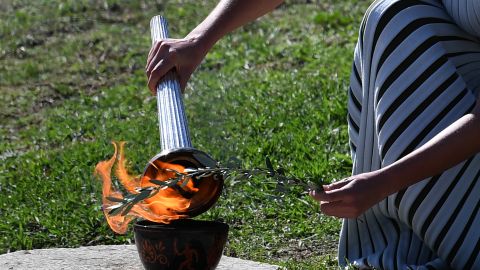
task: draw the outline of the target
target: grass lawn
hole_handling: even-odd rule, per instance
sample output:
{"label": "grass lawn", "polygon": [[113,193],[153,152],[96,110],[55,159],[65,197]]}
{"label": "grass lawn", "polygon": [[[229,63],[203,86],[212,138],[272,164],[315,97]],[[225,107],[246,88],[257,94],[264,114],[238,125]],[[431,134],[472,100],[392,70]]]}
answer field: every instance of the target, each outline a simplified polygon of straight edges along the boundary
{"label": "grass lawn", "polygon": [[[143,69],[150,44],[149,19],[156,14],[164,14],[169,21],[171,37],[182,37],[208,14],[216,1],[196,1],[56,0],[46,1],[6,0],[0,3],[0,188],[0,253],[24,249],[88,245],[132,243],[132,233],[120,237],[110,231],[100,210],[100,183],[92,174],[96,163],[109,157],[113,152],[110,140],[126,140],[131,172],[141,173],[148,160],[160,150],[155,98],[149,94]],[[269,15],[232,33],[217,44],[191,79],[184,97],[192,140],[195,147],[208,153],[224,164],[232,157],[241,160],[244,168],[263,167],[265,156],[298,177],[329,181],[347,176],[351,170],[346,121],[346,102],[352,55],[359,24],[369,1],[288,1]],[[333,269],[336,264],[335,257],[340,221],[320,214],[318,205],[301,190],[295,189],[282,198],[260,177],[237,183],[228,182],[224,192],[217,205],[198,218],[223,220],[230,225],[229,241],[225,250],[225,255],[277,264],[292,269]]]}

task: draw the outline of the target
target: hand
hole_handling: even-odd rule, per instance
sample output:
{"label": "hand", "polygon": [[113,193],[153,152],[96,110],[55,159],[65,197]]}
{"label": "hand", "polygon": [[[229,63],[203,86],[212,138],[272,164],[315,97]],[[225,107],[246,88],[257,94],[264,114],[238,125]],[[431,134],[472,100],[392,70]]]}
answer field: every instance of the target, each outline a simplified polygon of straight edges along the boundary
{"label": "hand", "polygon": [[378,171],[356,175],[328,185],[324,185],[324,191],[311,191],[310,194],[314,199],[320,202],[321,211],[327,215],[343,218],[356,218],[388,195],[386,180]]}
{"label": "hand", "polygon": [[176,70],[182,92],[183,92],[190,76],[201,62],[207,52],[207,50],[203,48],[197,38],[187,38],[181,39],[168,39],[160,41],[154,43],[148,55],[147,63],[145,68],[148,79],[148,86],[152,94],[156,95],[156,88],[160,79],[169,71],[175,67]]}

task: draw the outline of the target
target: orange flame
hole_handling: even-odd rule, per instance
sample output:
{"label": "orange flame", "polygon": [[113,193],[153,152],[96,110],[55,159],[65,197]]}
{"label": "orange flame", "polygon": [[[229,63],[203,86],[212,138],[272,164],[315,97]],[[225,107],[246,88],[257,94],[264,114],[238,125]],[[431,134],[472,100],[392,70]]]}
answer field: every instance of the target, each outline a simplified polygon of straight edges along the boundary
{"label": "orange flame", "polygon": [[[110,215],[109,212],[111,208],[118,204],[118,202],[113,202],[106,198],[111,197],[121,199],[125,198],[121,191],[115,189],[112,185],[112,180],[111,173],[112,169],[116,164],[115,175],[126,191],[131,194],[138,194],[137,189],[156,185],[150,182],[151,178],[163,181],[175,177],[175,172],[164,170],[169,169],[181,173],[185,173],[185,168],[180,165],[167,163],[156,160],[152,166],[158,169],[151,175],[141,177],[136,177],[129,174],[127,168],[124,153],[124,148],[125,142],[116,143],[112,142],[114,146],[114,155],[108,160],[102,161],[97,164],[95,170],[95,174],[103,181],[102,196],[102,208],[110,228],[117,233],[122,234],[126,233],[129,224],[134,218],[139,217],[155,222],[168,223],[172,220],[187,217],[184,215],[180,214],[189,208],[191,200],[183,197],[176,189],[170,188],[161,189],[157,194],[134,205],[127,215]],[[192,181],[184,180],[189,182],[185,186],[179,187],[188,193],[194,193],[198,191],[194,186]],[[177,184],[182,186],[182,181]]]}

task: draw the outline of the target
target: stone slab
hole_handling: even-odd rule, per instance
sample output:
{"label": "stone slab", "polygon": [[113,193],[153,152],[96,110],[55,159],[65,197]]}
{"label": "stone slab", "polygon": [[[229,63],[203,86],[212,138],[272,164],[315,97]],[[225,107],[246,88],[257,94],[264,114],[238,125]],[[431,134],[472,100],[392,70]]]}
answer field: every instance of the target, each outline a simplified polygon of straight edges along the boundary
{"label": "stone slab", "polygon": [[[74,248],[59,248],[47,249],[25,250],[0,255],[0,269],[5,270],[68,270],[89,270],[93,269],[112,270],[122,270],[126,269],[133,270],[143,270],[135,245],[101,245],[99,246],[93,246]],[[278,270],[278,266],[223,256],[216,270]]]}

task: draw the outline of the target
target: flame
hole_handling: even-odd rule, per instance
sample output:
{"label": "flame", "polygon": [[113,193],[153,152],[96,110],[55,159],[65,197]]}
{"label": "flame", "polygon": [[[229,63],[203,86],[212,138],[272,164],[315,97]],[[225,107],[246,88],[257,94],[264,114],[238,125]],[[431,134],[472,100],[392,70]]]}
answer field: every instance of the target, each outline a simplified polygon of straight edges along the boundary
{"label": "flame", "polygon": [[112,185],[112,178],[111,176],[112,168],[116,165],[114,172],[119,181],[128,194],[138,194],[137,189],[156,185],[150,182],[151,178],[163,181],[175,177],[175,171],[181,173],[185,173],[185,169],[182,165],[166,163],[157,160],[151,165],[156,169],[153,174],[136,177],[128,173],[127,164],[124,153],[124,148],[125,142],[112,142],[114,149],[114,155],[108,160],[102,161],[97,164],[95,170],[95,175],[99,177],[103,183],[102,194],[102,207],[104,214],[111,229],[117,233],[121,234],[125,234],[127,230],[129,222],[138,217],[146,219],[154,222],[167,223],[173,220],[183,218],[188,216],[180,214],[188,209],[191,203],[191,199],[186,198],[179,193],[179,188],[188,194],[193,194],[199,190],[193,186],[193,181],[188,181],[186,185],[182,187],[182,182],[178,183],[178,189],[170,188],[161,189],[157,194],[134,205],[127,215],[118,214],[113,216],[109,214],[111,208],[118,204],[106,198],[111,197],[121,199],[125,197],[121,191],[115,189]]}

